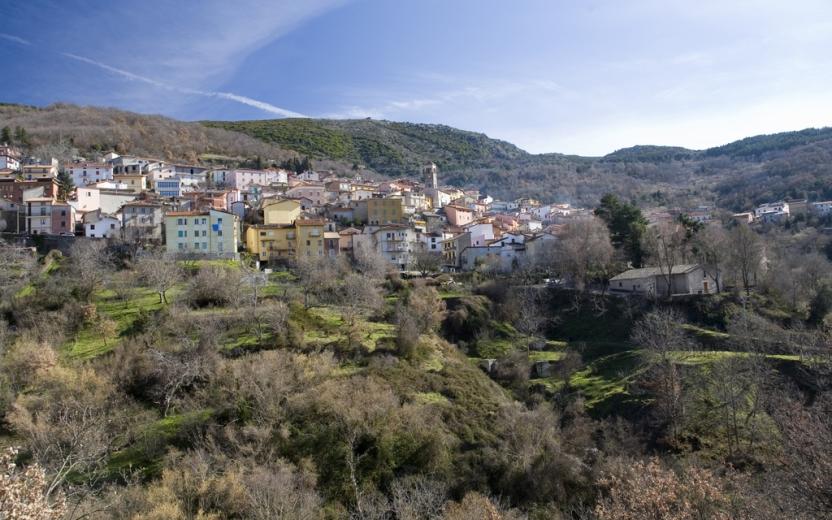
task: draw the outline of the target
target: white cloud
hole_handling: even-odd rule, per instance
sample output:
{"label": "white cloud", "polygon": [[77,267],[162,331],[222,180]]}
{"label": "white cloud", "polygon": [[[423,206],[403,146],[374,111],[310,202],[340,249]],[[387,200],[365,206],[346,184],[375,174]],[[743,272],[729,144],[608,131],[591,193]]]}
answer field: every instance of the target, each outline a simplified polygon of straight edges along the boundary
{"label": "white cloud", "polygon": [[258,100],[232,93],[224,92],[206,91],[173,85],[140,75],[82,56],[70,53],[61,53],[67,57],[100,68],[123,77],[150,85],[154,87],[184,94],[217,98],[229,100],[259,109],[269,113],[285,117],[307,117],[302,114],[295,112]]}
{"label": "white cloud", "polygon": [[0,33],[0,38],[10,41],[18,43],[24,45],[31,45],[31,42],[27,40],[17,36],[5,33]]}

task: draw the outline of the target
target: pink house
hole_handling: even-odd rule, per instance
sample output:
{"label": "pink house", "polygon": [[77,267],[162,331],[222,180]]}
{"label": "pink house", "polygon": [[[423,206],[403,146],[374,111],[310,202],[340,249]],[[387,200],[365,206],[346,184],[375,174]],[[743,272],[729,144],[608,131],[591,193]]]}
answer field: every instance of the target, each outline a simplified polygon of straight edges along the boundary
{"label": "pink house", "polygon": [[445,205],[444,210],[449,224],[453,226],[464,226],[474,221],[474,214],[473,210],[461,206],[453,205]]}

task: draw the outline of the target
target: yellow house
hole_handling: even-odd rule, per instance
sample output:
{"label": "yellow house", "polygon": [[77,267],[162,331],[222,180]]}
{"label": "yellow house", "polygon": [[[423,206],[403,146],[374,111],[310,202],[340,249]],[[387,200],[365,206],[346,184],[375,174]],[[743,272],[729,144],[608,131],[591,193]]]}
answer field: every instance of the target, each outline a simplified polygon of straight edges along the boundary
{"label": "yellow house", "polygon": [[296,238],[297,234],[295,225],[267,224],[250,226],[246,232],[246,246],[248,251],[253,254],[256,254],[261,261],[266,261],[271,259],[288,258],[294,257],[296,246]]}
{"label": "yellow house", "polygon": [[297,220],[295,224],[297,228],[297,254],[298,258],[305,257],[321,257],[325,256],[324,238],[324,229],[325,221],[318,219],[306,219],[304,220]]}
{"label": "yellow house", "polygon": [[296,219],[293,224],[266,224],[250,226],[246,232],[246,246],[249,252],[258,256],[261,261],[307,257],[324,257],[327,253],[324,232],[324,221],[319,219]]}
{"label": "yellow house", "polygon": [[295,220],[299,218],[301,211],[301,204],[299,201],[290,199],[281,199],[267,202],[264,204],[264,223],[268,225],[274,224],[279,225],[286,225],[293,224]]}
{"label": "yellow house", "polygon": [[131,173],[127,174],[117,174],[112,177],[115,182],[120,182],[126,184],[131,191],[139,193],[147,191],[147,175],[140,173]]}
{"label": "yellow house", "polygon": [[403,200],[399,197],[392,197],[390,198],[372,198],[367,200],[368,223],[371,225],[381,225],[395,223],[399,223],[403,221]]}

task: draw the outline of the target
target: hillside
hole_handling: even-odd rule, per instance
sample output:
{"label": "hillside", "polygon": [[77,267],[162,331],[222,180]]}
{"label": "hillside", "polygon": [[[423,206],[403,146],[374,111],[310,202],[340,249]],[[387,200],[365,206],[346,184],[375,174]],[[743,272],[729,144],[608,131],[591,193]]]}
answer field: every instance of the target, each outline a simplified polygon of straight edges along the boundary
{"label": "hillside", "polygon": [[513,144],[447,126],[371,120],[284,119],[280,120],[181,122],[169,118],[136,114],[114,109],[57,104],[42,108],[0,103],[0,127],[24,127],[32,139],[32,148],[64,142],[84,154],[106,150],[161,157],[170,160],[209,163],[213,161],[252,165],[258,156],[267,163],[299,155],[311,156],[316,167],[349,175],[358,166],[367,173],[398,177],[416,175],[423,164],[431,160],[439,165],[441,183],[476,188],[498,197],[534,196],[543,200],[555,200],[587,205],[595,205],[604,193],[612,191],[647,206],[713,204],[736,211],[764,201],[790,197],[807,197],[813,200],[832,198],[832,128],[812,129],[751,137],[718,147],[699,151],[676,147],[641,145],[619,150],[602,157],[585,157],[556,154],[529,154]]}
{"label": "hillside", "polygon": [[214,156],[221,156],[240,161],[260,155],[264,159],[284,160],[296,154],[273,144],[269,144],[240,133],[214,128],[209,128],[197,123],[182,122],[162,116],[144,115],[110,108],[90,107],[65,104],[56,104],[41,108],[3,103],[0,107],[0,127],[24,127],[31,138],[33,148],[64,142],[76,148],[82,153],[114,150],[120,153],[155,156],[173,161],[198,162]]}
{"label": "hillside", "polygon": [[219,121],[203,122],[208,127],[237,131],[318,159],[325,158],[343,160],[365,165],[371,169],[392,176],[410,175],[418,171],[423,164],[432,160],[443,170],[455,170],[467,167],[484,167],[513,161],[528,156],[526,152],[509,143],[489,138],[484,134],[460,130],[442,125],[416,124],[367,119],[350,120],[293,119],[227,122]]}

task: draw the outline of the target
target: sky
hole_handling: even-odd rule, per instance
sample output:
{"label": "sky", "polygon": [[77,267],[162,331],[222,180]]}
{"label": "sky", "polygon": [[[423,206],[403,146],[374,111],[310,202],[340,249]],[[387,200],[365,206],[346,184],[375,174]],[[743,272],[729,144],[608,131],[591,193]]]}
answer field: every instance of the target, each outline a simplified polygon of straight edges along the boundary
{"label": "sky", "polygon": [[701,149],[758,134],[832,125],[832,1],[823,0],[371,0],[0,0],[0,62],[3,66],[0,101],[43,106],[58,102],[112,107],[185,119],[268,119],[286,117],[364,118],[444,124],[507,140],[530,152],[601,155],[636,144],[673,145]]}

